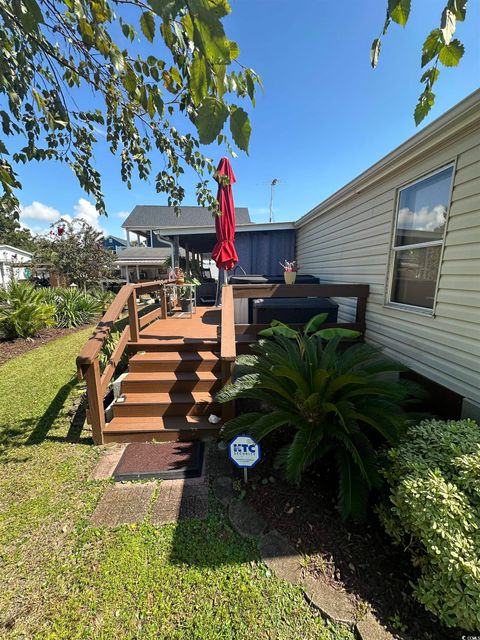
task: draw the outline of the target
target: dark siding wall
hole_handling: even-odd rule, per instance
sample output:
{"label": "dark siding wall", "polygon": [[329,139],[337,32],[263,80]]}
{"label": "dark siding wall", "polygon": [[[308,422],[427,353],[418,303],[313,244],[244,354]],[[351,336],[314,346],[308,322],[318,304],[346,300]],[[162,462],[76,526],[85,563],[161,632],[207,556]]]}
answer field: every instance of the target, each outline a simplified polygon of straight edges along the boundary
{"label": "dark siding wall", "polygon": [[[242,267],[248,275],[256,274],[261,275],[281,275],[283,271],[279,263],[285,259],[289,261],[295,259],[295,237],[296,231],[293,229],[285,230],[253,231],[237,233],[235,237],[235,244],[239,259],[238,265]],[[237,275],[241,271],[237,269]]]}

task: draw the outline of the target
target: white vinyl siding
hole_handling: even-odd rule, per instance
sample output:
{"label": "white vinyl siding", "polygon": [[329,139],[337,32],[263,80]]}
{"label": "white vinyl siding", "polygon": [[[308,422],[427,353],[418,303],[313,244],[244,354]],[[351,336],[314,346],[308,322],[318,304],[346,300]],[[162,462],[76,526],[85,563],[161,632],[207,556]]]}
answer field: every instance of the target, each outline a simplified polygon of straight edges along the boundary
{"label": "white vinyl siding", "polygon": [[[432,152],[420,160],[403,163],[398,171],[392,171],[383,179],[370,179],[370,185],[342,198],[333,196],[314,211],[316,217],[300,220],[297,229],[297,259],[304,273],[318,275],[323,283],[366,283],[371,286],[366,315],[366,339],[383,347],[386,354],[406,364],[419,373],[470,399],[480,402],[480,120],[449,144],[439,144],[437,148],[429,141]],[[448,219],[434,314],[430,316],[387,306],[389,258],[394,223],[396,196],[398,189],[449,164],[456,163],[453,179],[452,200]],[[336,300],[341,303],[339,317],[343,321],[352,319],[356,307],[351,300]]]}

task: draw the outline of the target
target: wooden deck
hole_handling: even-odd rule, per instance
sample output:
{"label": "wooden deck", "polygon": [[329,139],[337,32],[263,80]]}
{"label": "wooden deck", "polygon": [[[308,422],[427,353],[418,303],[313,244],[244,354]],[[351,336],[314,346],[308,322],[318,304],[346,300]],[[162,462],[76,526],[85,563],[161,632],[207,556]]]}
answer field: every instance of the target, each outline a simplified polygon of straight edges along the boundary
{"label": "wooden deck", "polygon": [[[223,423],[234,415],[235,409],[233,401],[219,405],[215,401],[216,391],[232,379],[236,354],[248,352],[250,344],[257,340],[258,332],[268,325],[238,324],[235,320],[235,298],[353,297],[357,299],[355,320],[348,323],[335,322],[331,325],[354,329],[363,334],[365,330],[365,308],[369,289],[367,285],[224,285],[222,292],[222,308],[199,307],[193,315],[176,310],[172,313],[167,312],[171,302],[167,295],[169,283],[158,281],[123,286],[77,358],[78,376],[86,378],[88,403],[87,420],[91,427],[95,443],[119,442],[188,440],[215,436]],[[101,369],[99,354],[126,307],[128,311],[128,321],[107,364]],[[111,403],[112,381],[126,351],[129,357],[127,370],[118,380]],[[141,307],[142,295],[155,293],[161,304]]]}
{"label": "wooden deck", "polygon": [[146,343],[150,344],[154,343],[160,346],[167,346],[172,343],[179,344],[186,344],[194,342],[207,341],[217,341],[217,336],[221,318],[221,314],[220,309],[212,307],[198,307],[196,312],[192,315],[176,311],[172,315],[165,319],[158,319],[140,331],[139,344]]}

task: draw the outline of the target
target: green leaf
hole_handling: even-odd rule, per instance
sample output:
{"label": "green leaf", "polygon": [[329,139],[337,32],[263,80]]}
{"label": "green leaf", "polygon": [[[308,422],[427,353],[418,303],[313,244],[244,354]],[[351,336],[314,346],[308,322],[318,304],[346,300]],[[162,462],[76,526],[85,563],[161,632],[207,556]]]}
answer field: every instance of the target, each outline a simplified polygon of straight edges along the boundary
{"label": "green leaf", "polygon": [[443,37],[440,29],[435,29],[428,35],[423,45],[422,52],[421,66],[423,67],[434,58],[437,56],[443,44]]}
{"label": "green leaf", "polygon": [[442,14],[441,25],[441,29],[443,36],[444,41],[446,45],[449,45],[452,39],[456,29],[456,17],[454,12],[447,7],[446,6]]}
{"label": "green leaf", "polygon": [[439,60],[444,66],[448,67],[452,67],[457,66],[460,60],[463,56],[465,50],[463,44],[457,39],[453,39],[448,45],[444,45],[440,50],[439,55]]}
{"label": "green leaf", "polygon": [[432,87],[433,85],[437,80],[440,74],[440,70],[436,67],[433,67],[425,71],[421,78],[421,82],[424,83],[428,83],[428,87]]}
{"label": "green leaf", "polygon": [[390,18],[395,22],[400,25],[404,27],[407,23],[409,16],[411,8],[411,0],[389,0],[388,7],[388,13]]}
{"label": "green leaf", "polygon": [[199,107],[195,123],[201,144],[209,144],[213,142],[221,131],[224,125],[228,115],[228,108],[224,103],[212,97],[207,97]]}
{"label": "green leaf", "polygon": [[258,335],[266,337],[280,336],[284,336],[288,338],[294,338],[297,336],[297,332],[286,325],[281,325],[273,326],[263,330],[259,331]]}
{"label": "green leaf", "polygon": [[197,106],[201,103],[207,93],[208,88],[207,69],[205,58],[197,51],[194,54],[192,63],[190,67],[190,80],[189,87],[194,104]]}
{"label": "green leaf", "polygon": [[122,76],[122,83],[126,90],[130,93],[134,92],[137,86],[136,77],[135,73],[130,65],[128,65],[125,75]]}
{"label": "green leaf", "polygon": [[141,29],[146,38],[151,42],[153,42],[155,34],[155,21],[154,14],[149,11],[145,11],[142,15],[140,19],[140,23]]}
{"label": "green leaf", "polygon": [[457,21],[465,21],[467,0],[450,0],[448,8],[453,12]]}
{"label": "green leaf", "polygon": [[345,338],[358,338],[361,334],[360,332],[344,328],[337,328],[336,327],[324,329],[319,331],[314,334],[320,337],[325,340],[331,340],[338,337]]}
{"label": "green leaf", "polygon": [[418,126],[426,116],[429,112],[434,104],[435,100],[435,94],[427,87],[421,95],[415,109],[414,113],[414,117],[416,125]]}
{"label": "green leaf", "polygon": [[328,313],[321,313],[311,318],[305,326],[304,329],[304,334],[308,334],[318,330],[319,326],[320,326],[324,323],[328,316]]}
{"label": "green leaf", "polygon": [[230,113],[230,128],[234,141],[239,148],[248,153],[248,149],[251,132],[251,126],[248,115],[242,107],[237,107]]}
{"label": "green leaf", "polygon": [[371,46],[370,55],[371,64],[372,68],[376,68],[379,58],[381,46],[381,42],[380,38],[375,38],[377,39],[374,39]]}
{"label": "green leaf", "polygon": [[227,422],[224,426],[222,433],[223,438],[226,439],[232,438],[238,434],[248,430],[248,427],[253,425],[256,421],[264,416],[264,414],[257,412],[252,412],[237,416]]}
{"label": "green leaf", "polygon": [[90,23],[87,19],[82,18],[78,22],[78,28],[81,36],[84,43],[90,46],[94,43],[94,34],[93,29]]}

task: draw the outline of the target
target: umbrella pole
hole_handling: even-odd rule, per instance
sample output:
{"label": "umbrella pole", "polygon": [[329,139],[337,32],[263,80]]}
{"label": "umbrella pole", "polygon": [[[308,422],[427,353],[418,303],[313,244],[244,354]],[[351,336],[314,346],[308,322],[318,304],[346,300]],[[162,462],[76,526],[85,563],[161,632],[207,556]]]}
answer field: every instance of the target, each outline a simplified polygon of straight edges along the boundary
{"label": "umbrella pole", "polygon": [[216,297],[215,306],[221,306],[221,288],[224,282],[225,278],[225,270],[222,268],[220,268],[218,277]]}

